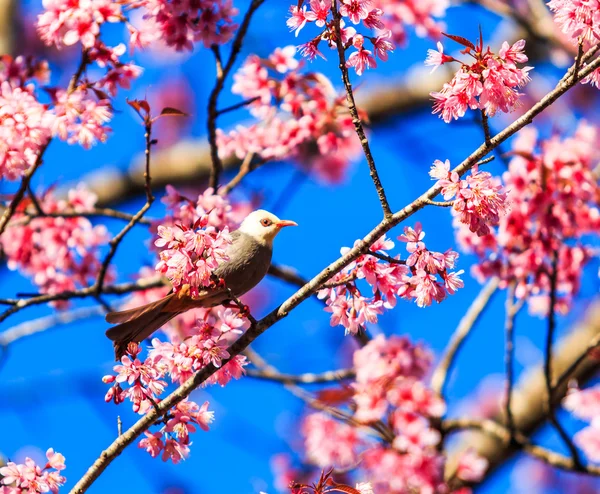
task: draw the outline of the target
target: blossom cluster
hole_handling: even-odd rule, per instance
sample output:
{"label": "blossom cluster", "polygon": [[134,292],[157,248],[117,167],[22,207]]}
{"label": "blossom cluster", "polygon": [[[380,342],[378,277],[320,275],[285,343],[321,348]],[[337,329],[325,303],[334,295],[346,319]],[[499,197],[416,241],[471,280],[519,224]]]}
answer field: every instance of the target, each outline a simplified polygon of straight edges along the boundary
{"label": "blossom cluster", "polygon": [[[80,42],[85,49],[92,49],[98,46],[101,26],[106,23],[126,23],[130,34],[130,46],[135,47],[145,47],[159,39],[167,45],[179,50],[192,49],[194,42],[202,42],[206,47],[227,42],[237,27],[232,18],[239,12],[232,5],[231,0],[206,0],[173,2],[166,0],[145,0],[129,4],[125,10],[122,3],[109,0],[43,0],[44,12],[39,15],[37,29],[42,40],[48,45],[53,45],[60,49]],[[134,27],[125,14],[133,11],[141,12],[139,27]]]}
{"label": "blossom cluster", "polygon": [[575,443],[582,449],[590,460],[597,463],[600,462],[600,386],[598,385],[582,390],[575,388],[570,389],[563,401],[563,406],[573,414],[576,418],[591,423],[585,427],[575,434],[574,439]]}
{"label": "blossom cluster", "polygon": [[293,159],[326,182],[339,182],[342,178],[350,160],[358,155],[360,147],[351,118],[345,106],[344,98],[338,96],[327,78],[320,73],[300,72],[303,64],[294,58],[296,48],[289,46],[284,48],[277,48],[266,60],[254,55],[249,56],[234,77],[233,92],[252,102],[248,106],[250,113],[261,122],[249,126],[239,125],[228,133],[219,130],[217,135],[220,157],[225,158],[234,154],[242,160],[250,153],[263,161]]}
{"label": "blossom cluster", "polygon": [[[348,58],[347,66],[355,68],[357,75],[362,75],[365,69],[377,66],[377,58],[387,62],[389,52],[394,50],[394,44],[406,44],[408,27],[413,27],[417,35],[439,38],[443,27],[435,18],[443,17],[449,4],[448,0],[340,0],[339,5],[339,13],[342,17],[340,25],[342,42],[345,49],[351,46],[355,49]],[[325,58],[319,50],[319,46],[323,41],[331,48],[337,48],[334,21],[330,2],[326,0],[312,0],[305,2],[303,0],[290,7],[290,16],[287,21],[287,26],[297,34],[309,23],[314,23],[321,31],[316,37],[300,46],[303,55],[312,60],[317,56]],[[354,27],[345,25],[347,21],[356,26],[360,25],[374,35],[359,34]],[[367,50],[364,44],[367,39],[373,50]]]}
{"label": "blossom cluster", "polygon": [[65,469],[65,457],[51,448],[46,451],[47,462],[43,468],[38,465],[31,458],[27,457],[24,464],[17,464],[10,461],[4,466],[0,467],[0,482],[6,487],[0,487],[0,492],[8,494],[29,494],[51,492],[57,494],[61,485],[65,484],[66,478],[59,473]]}
{"label": "blossom cluster", "polygon": [[468,226],[470,231],[475,233],[479,236],[487,235],[490,231],[489,227],[497,225],[500,220],[500,216],[507,212],[507,195],[499,179],[495,178],[488,172],[481,171],[478,167],[473,167],[465,180],[461,179],[457,172],[451,172],[449,159],[444,162],[436,159],[429,173],[432,179],[437,180],[437,184],[441,187],[441,192],[445,200],[453,199],[453,212],[460,222]]}
{"label": "blossom cluster", "polygon": [[[370,247],[369,253],[363,255],[332,278],[326,287],[319,291],[318,296],[326,301],[326,310],[332,313],[331,326],[343,325],[348,333],[356,334],[364,323],[377,323],[377,315],[395,306],[397,297],[415,301],[419,307],[429,306],[433,301],[440,302],[464,285],[460,277],[463,271],[450,271],[454,266],[459,255],[450,249],[443,253],[428,250],[423,240],[425,233],[418,222],[414,228],[406,227],[398,239],[406,244],[406,248],[410,255],[406,260],[400,260],[400,256],[391,257],[384,253],[394,247],[394,242],[383,237]],[[369,298],[363,296],[355,280],[364,280],[370,286],[373,296]],[[345,253],[350,249],[342,248],[341,253]]]}
{"label": "blossom cluster", "polygon": [[433,113],[438,114],[446,122],[463,117],[468,109],[484,111],[487,116],[493,116],[499,111],[507,113],[517,107],[521,94],[518,90],[529,82],[530,78],[528,74],[532,67],[519,68],[519,64],[525,63],[528,59],[524,52],[525,40],[518,41],[511,46],[505,41],[497,55],[488,47],[484,50],[482,38],[476,45],[465,39],[454,35],[449,37],[466,47],[461,53],[473,58],[473,61],[466,63],[443,53],[443,44],[438,41],[438,51],[429,50],[425,64],[433,66],[433,70],[444,63],[455,62],[460,63],[460,67],[450,82],[444,84],[441,91],[430,93],[434,100]]}
{"label": "blossom cluster", "polygon": [[[388,29],[384,29],[384,24],[380,18],[383,12],[380,8],[372,8],[372,0],[343,0],[339,8],[339,14],[350,21],[355,25],[362,23],[364,27],[376,31],[376,36],[372,37],[358,33],[354,27],[345,27],[344,19],[340,21],[340,29],[341,41],[344,47],[353,46],[355,50],[350,55],[346,63],[346,67],[353,67],[359,76],[368,68],[372,68],[378,66],[372,51],[367,49],[364,45],[366,38],[370,42],[377,58],[383,61],[387,61],[389,51],[393,51],[394,46],[390,39],[393,33]],[[319,50],[320,41],[325,41],[331,49],[337,47],[335,23],[331,9],[331,3],[324,0],[311,0],[309,4],[311,9],[307,11],[307,6],[302,1],[290,8],[291,16],[287,21],[287,25],[298,35],[307,22],[315,22],[316,26],[323,29],[319,35],[310,41],[300,46],[301,53],[311,60],[318,56],[325,58]]]}
{"label": "blossom cluster", "polygon": [[[167,387],[167,377],[174,384],[182,384],[197,371],[210,363],[220,368],[204,384],[204,386],[217,384],[224,386],[232,379],[239,379],[244,373],[244,367],[247,363],[245,356],[236,356],[221,367],[223,360],[231,357],[226,348],[248,327],[247,321],[230,309],[218,308],[215,313],[208,313],[206,320],[197,320],[193,328],[193,335],[178,342],[164,342],[154,337],[146,358],[142,361],[139,356],[142,350],[136,343],[130,343],[127,350],[120,363],[114,367],[115,374],[104,376],[103,381],[111,386],[105,397],[106,402],[112,401],[117,405],[129,399],[136,413],[145,414],[160,400],[160,396]],[[175,464],[188,456],[190,442],[189,433],[195,432],[197,426],[206,431],[213,418],[213,412],[208,412],[208,401],[201,406],[190,400],[182,401],[167,414],[168,420],[157,432],[147,432],[145,438],[140,441],[139,446],[145,449],[155,458],[162,452],[163,461],[171,459]]]}
{"label": "blossom cluster", "polygon": [[[563,33],[575,44],[581,43],[584,50],[588,49],[597,43],[600,38],[600,2],[597,0],[552,0],[547,4],[554,13],[554,20],[558,25]],[[583,79],[582,83],[589,83],[600,89],[600,70],[596,69]],[[583,67],[588,64],[583,63]]]}
{"label": "blossom cluster", "polygon": [[[351,421],[345,424],[322,413],[314,413],[307,416],[303,422],[302,432],[305,437],[306,454],[310,461],[320,467],[332,466],[343,469],[360,467],[373,482],[375,492],[445,492],[443,477],[444,457],[437,447],[441,438],[439,431],[430,422],[445,414],[445,403],[423,380],[430,370],[432,359],[430,352],[420,344],[414,345],[406,337],[379,335],[354,353],[353,361],[357,379],[352,384],[352,402],[349,406]],[[470,450],[461,460],[460,475],[470,482],[483,475],[486,466],[481,458]],[[370,425],[387,423],[393,437],[381,442],[367,435]]]}
{"label": "blossom cluster", "polygon": [[208,225],[208,215],[203,215],[192,228],[181,225],[169,226],[159,225],[158,230],[158,239],[154,242],[157,247],[165,247],[160,252],[160,260],[156,267],[156,271],[166,276],[171,283],[176,293],[185,286],[189,286],[190,295],[197,297],[200,289],[215,283],[213,272],[221,262],[228,260],[226,253],[227,246],[231,244],[231,239],[227,227],[220,231],[213,227]]}
{"label": "blossom cluster", "polygon": [[497,275],[504,284],[516,282],[516,295],[520,298],[528,297],[530,310],[543,314],[548,312],[551,281],[556,256],[557,300],[556,309],[563,312],[567,310],[571,300],[579,290],[583,268],[595,253],[589,240],[600,231],[600,211],[597,201],[599,189],[593,170],[597,162],[597,130],[582,122],[573,136],[563,139],[557,136],[538,142],[536,129],[529,127],[523,129],[515,141],[509,167],[502,177],[505,187],[510,190],[511,210],[500,217],[499,225],[484,236],[473,235],[463,223],[455,221],[458,240],[464,249],[476,253],[481,260],[472,270],[480,280]]}
{"label": "blossom cluster", "polygon": [[[78,143],[87,149],[97,141],[103,142],[107,139],[109,130],[107,124],[112,117],[112,109],[106,91],[116,95],[117,86],[128,88],[132,78],[137,77],[141,71],[140,67],[119,62],[117,56],[125,51],[124,44],[114,48],[102,47],[101,43],[88,53],[88,63],[95,62],[108,69],[106,74],[97,81],[77,84],[67,90],[59,88],[43,86],[49,82],[49,73],[46,62],[35,62],[29,58],[4,56],[0,61],[0,147],[0,178],[15,180],[19,178],[35,163],[41,159],[41,155],[53,136],[71,143]],[[41,87],[50,97],[50,103],[40,103]]]}
{"label": "blossom cluster", "polygon": [[[101,265],[99,258],[101,248],[110,238],[104,225],[93,225],[87,217],[75,215],[93,211],[97,199],[96,195],[81,185],[69,191],[65,199],[56,198],[51,189],[39,197],[39,205],[43,213],[39,216],[31,200],[23,200],[9,223],[6,231],[0,238],[0,247],[6,256],[8,268],[12,270],[19,270],[31,277],[42,293],[54,294],[74,290],[94,282]],[[61,213],[69,213],[69,217],[60,217]],[[112,276],[109,270],[106,280],[110,280]],[[54,302],[63,305],[67,302]]]}

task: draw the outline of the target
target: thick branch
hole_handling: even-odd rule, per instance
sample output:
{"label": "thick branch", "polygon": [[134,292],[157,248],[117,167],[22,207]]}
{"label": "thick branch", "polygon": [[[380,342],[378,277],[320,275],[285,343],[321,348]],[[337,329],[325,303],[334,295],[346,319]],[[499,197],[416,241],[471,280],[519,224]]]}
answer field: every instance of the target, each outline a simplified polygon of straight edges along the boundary
{"label": "thick branch", "polygon": [[247,375],[258,379],[267,380],[288,384],[312,384],[336,382],[346,379],[350,379],[355,377],[355,373],[353,369],[342,369],[329,371],[317,374],[313,373],[306,373],[297,375],[293,374],[287,374],[269,370],[265,370],[247,369]]}
{"label": "thick branch", "polygon": [[[590,343],[600,337],[600,301],[596,301],[589,307],[583,320],[565,337],[555,345],[552,363],[553,372],[557,375],[562,375],[568,371],[571,377],[582,383],[591,377],[598,369],[598,361],[587,356]],[[516,431],[528,438],[548,420],[547,405],[547,394],[543,363],[526,371],[513,391],[512,412]],[[505,441],[483,433],[465,433],[458,445],[450,452],[446,467],[446,479],[454,478],[458,459],[465,450],[472,448],[490,462],[490,468],[486,476],[492,473],[496,467],[500,465],[519,449],[514,445],[510,445]],[[567,389],[567,378],[553,392],[553,406],[557,405],[565,394]],[[506,423],[504,412],[500,407],[493,419],[502,424]],[[578,361],[577,367],[572,365]]]}

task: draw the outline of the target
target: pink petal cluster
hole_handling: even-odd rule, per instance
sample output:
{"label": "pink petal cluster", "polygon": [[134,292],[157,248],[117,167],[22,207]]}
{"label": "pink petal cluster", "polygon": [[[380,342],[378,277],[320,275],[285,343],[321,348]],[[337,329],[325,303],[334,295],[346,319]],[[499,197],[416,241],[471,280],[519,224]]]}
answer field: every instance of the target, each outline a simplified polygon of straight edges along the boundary
{"label": "pink petal cluster", "polygon": [[44,12],[38,16],[37,29],[41,39],[48,45],[54,45],[59,49],[80,42],[85,49],[93,47],[100,33],[100,26],[104,23],[115,23],[123,20],[122,8],[121,3],[108,0],[43,0]]}
{"label": "pink petal cluster", "polygon": [[204,215],[190,228],[183,225],[166,226],[158,225],[158,238],[155,242],[156,247],[163,248],[160,252],[160,260],[156,267],[156,271],[167,277],[171,283],[176,293],[186,285],[192,296],[198,296],[200,289],[214,283],[213,272],[220,263],[227,260],[225,251],[231,240],[227,226],[221,230],[209,225],[209,215]]}
{"label": "pink petal cluster", "polygon": [[[342,42],[345,48],[352,45],[355,49],[348,57],[346,66],[354,68],[359,77],[368,68],[373,68],[377,66],[375,56],[387,62],[389,52],[393,51],[395,47],[391,40],[392,32],[388,29],[384,29],[384,24],[380,18],[384,14],[380,8],[372,8],[375,2],[371,0],[341,0],[338,13],[355,25],[362,23],[365,28],[376,31],[374,37],[360,34],[352,27],[346,27],[343,19],[340,24]],[[323,29],[320,34],[300,47],[303,55],[311,60],[318,55],[325,58],[320,52],[318,47],[321,41],[325,41],[330,48],[337,48],[337,42],[334,34],[335,26],[331,12],[331,4],[324,0],[311,0],[309,4],[310,10],[301,2],[290,7],[290,16],[287,21],[288,26],[297,36],[307,22],[314,22],[316,26]],[[369,40],[375,52],[364,47],[365,38]]]}
{"label": "pink petal cluster", "polygon": [[[222,360],[231,357],[226,348],[249,326],[247,319],[242,319],[239,313],[221,307],[216,309],[205,311],[206,319],[196,321],[193,334],[177,343],[163,342],[156,338],[152,339],[152,345],[145,360],[140,360],[141,347],[135,343],[130,344],[120,363],[114,367],[115,374],[104,376],[103,383],[112,384],[105,397],[105,402],[114,401],[117,405],[128,399],[133,405],[133,409],[136,413],[145,414],[159,401],[167,386],[166,377],[174,384],[182,384],[200,369],[209,364],[222,367],[205,382],[204,386],[218,384],[224,387],[232,378],[239,379],[244,373],[244,366],[247,365],[246,357],[238,355],[222,366]],[[169,412],[167,423],[156,432],[145,432],[145,436],[138,445],[154,457],[160,454],[164,462],[171,459],[175,464],[188,456],[190,441],[189,434],[196,431],[196,425],[206,431],[213,418],[213,412],[208,412],[208,401],[200,407],[194,402],[186,400],[180,403]]]}
{"label": "pink petal cluster", "polygon": [[550,0],[548,5],[554,14],[554,20],[559,26],[562,32],[570,38],[573,42],[578,44],[580,40],[584,41],[586,48],[597,43],[600,38],[600,2],[597,0]]}
{"label": "pink petal cluster", "polygon": [[109,128],[106,124],[112,119],[111,103],[108,99],[97,100],[90,96],[90,92],[78,89],[71,92],[60,90],[56,91],[55,96],[54,119],[51,128],[54,135],[71,144],[78,143],[86,149],[90,148],[96,141],[105,142],[108,137]]}
{"label": "pink petal cluster", "polygon": [[230,40],[238,26],[233,21],[233,17],[238,14],[238,9],[234,8],[231,0],[184,0],[180,1],[162,0],[143,0],[135,3],[135,7],[140,9],[143,13],[142,24],[138,27],[128,24],[131,37],[130,45],[142,48],[153,42],[158,40],[179,51],[186,50],[192,50],[195,42],[202,42],[205,47],[223,44]]}
{"label": "pink petal cluster", "polygon": [[[454,294],[457,289],[464,286],[460,276],[464,271],[453,271],[458,254],[450,249],[444,253],[428,251],[423,240],[425,234],[418,222],[415,228],[406,227],[403,234],[397,238],[407,244],[406,248],[410,255],[405,261],[401,261],[399,255],[393,258],[383,253],[395,247],[393,241],[383,237],[370,247],[370,252],[375,254],[364,254],[327,282],[330,286],[319,291],[318,296],[326,301],[327,306],[325,310],[332,313],[330,322],[332,326],[341,325],[345,327],[347,333],[356,334],[365,323],[377,323],[377,316],[387,309],[395,306],[397,297],[414,300],[419,307],[429,306],[433,301],[440,302],[446,298],[447,294]],[[364,297],[355,280],[365,280],[374,295],[370,298]],[[344,247],[340,253],[345,254],[349,249]]]}
{"label": "pink petal cluster", "polygon": [[342,179],[350,161],[359,154],[360,148],[351,119],[345,109],[344,99],[337,96],[329,80],[321,73],[301,72],[302,64],[294,58],[295,48],[290,46],[281,49],[277,49],[266,60],[254,55],[249,56],[234,77],[233,92],[253,101],[248,107],[250,111],[260,122],[249,126],[239,125],[228,133],[219,130],[217,135],[220,157],[225,158],[234,154],[242,160],[250,152],[265,161],[290,159],[298,162],[304,167],[326,182],[338,182]]}
{"label": "pink petal cluster", "polygon": [[579,419],[590,423],[590,425],[585,427],[575,434],[574,439],[575,443],[582,449],[590,460],[597,463],[600,462],[600,386],[597,385],[590,388],[583,390],[575,388],[571,389],[563,401],[563,406]]}
{"label": "pink petal cluster", "polygon": [[364,441],[360,437],[358,430],[350,425],[340,422],[321,412],[322,413],[311,413],[304,418],[302,425],[302,433],[305,438],[305,445],[307,458],[316,465],[322,467],[332,466],[338,468],[347,468],[355,465],[358,461],[359,449],[364,445]]}
{"label": "pink petal cluster", "polygon": [[10,494],[28,494],[52,492],[56,494],[61,486],[66,482],[66,478],[59,473],[65,469],[65,457],[51,448],[46,451],[47,462],[43,468],[39,466],[30,458],[27,457],[24,464],[16,464],[13,462],[7,462],[5,466],[0,467],[0,484],[11,487],[0,487],[0,492]]}
{"label": "pink petal cluster", "polygon": [[480,237],[472,234],[463,223],[456,222],[458,240],[465,250],[476,252],[481,261],[472,270],[480,280],[496,275],[506,284],[513,281],[517,283],[517,297],[527,297],[531,311],[547,314],[549,302],[550,278],[555,252],[557,256],[558,311],[567,311],[571,300],[579,291],[583,268],[595,253],[591,243],[600,230],[600,210],[598,206],[599,187],[593,171],[598,159],[598,131],[583,122],[572,137],[562,139],[557,136],[538,142],[536,131],[530,127],[524,129],[514,143],[513,156],[503,177],[504,186],[510,190],[510,211],[500,217],[499,225],[487,235]]}
{"label": "pink petal cluster", "polygon": [[[31,277],[42,293],[54,294],[66,291],[71,291],[94,282],[101,264],[99,258],[101,247],[107,243],[109,238],[106,228],[102,225],[93,225],[87,217],[54,217],[48,216],[29,218],[28,213],[36,213],[31,201],[22,201],[19,209],[12,218],[5,233],[0,238],[0,246],[6,255],[9,269],[18,270]],[[66,199],[57,199],[52,192],[48,191],[39,198],[39,204],[45,214],[74,213],[84,213],[93,209],[98,198],[84,186],[69,190]],[[109,270],[107,281],[113,279]],[[59,306],[64,306],[65,302],[56,302]]]}
{"label": "pink petal cluster", "polygon": [[[444,458],[437,448],[441,435],[430,422],[445,414],[445,403],[422,381],[431,368],[432,357],[429,351],[421,345],[413,345],[406,337],[379,335],[354,353],[354,367],[356,371],[356,381],[351,385],[354,392],[353,403],[349,408],[354,425],[341,423],[322,413],[312,414],[305,419],[302,426],[307,456],[314,463],[321,467],[332,466],[339,468],[360,467],[372,481],[372,492],[447,492],[443,479]],[[392,444],[381,443],[361,437],[355,422],[367,425],[382,421],[390,427],[394,435]],[[480,465],[468,459],[467,463],[476,471]]]}
{"label": "pink petal cluster", "polygon": [[205,431],[209,431],[209,425],[214,419],[214,412],[208,410],[209,402],[204,402],[202,407],[187,398],[175,406],[169,414],[168,422],[158,431],[154,432],[145,431],[145,437],[139,441],[138,447],[144,449],[154,458],[160,454],[163,461],[171,460],[175,465],[189,456],[191,442],[189,434],[197,431],[197,426]]}
{"label": "pink petal cluster", "polygon": [[[33,85],[14,86],[7,80],[3,80],[0,85],[0,178],[15,180],[21,177],[36,161],[41,151],[47,144],[51,134],[50,127],[52,116],[43,105],[39,102],[34,94]],[[0,73],[0,80],[10,77],[8,73]]]}
{"label": "pink petal cluster", "polygon": [[507,195],[499,179],[495,178],[488,172],[480,171],[477,167],[473,167],[465,180],[461,179],[458,173],[451,171],[449,161],[442,162],[436,159],[429,173],[441,188],[441,192],[445,200],[453,199],[453,212],[460,222],[468,226],[470,231],[475,233],[479,236],[487,235],[490,231],[490,226],[497,226],[501,216],[507,213]]}
{"label": "pink petal cluster", "polygon": [[169,214],[155,225],[180,224],[191,228],[201,217],[207,217],[207,225],[219,229],[226,228],[230,230],[236,229],[247,214],[253,210],[253,205],[243,201],[233,203],[226,197],[216,194],[212,188],[208,188],[195,199],[191,199],[168,184],[166,190],[166,194],[161,200],[166,206]]}
{"label": "pink petal cluster", "polygon": [[441,44],[439,53],[430,52],[426,63],[435,67],[441,64],[451,61],[457,61],[462,65],[449,83],[445,83],[441,91],[430,93],[434,100],[433,113],[438,114],[446,122],[463,117],[468,109],[477,109],[484,110],[487,116],[493,116],[498,111],[508,113],[518,106],[520,94],[518,90],[530,81],[528,73],[533,68],[529,67],[518,68],[517,64],[522,64],[528,60],[524,53],[525,41],[521,40],[510,46],[506,41],[497,55],[488,48],[484,50],[481,42],[476,46],[463,39],[466,48],[462,53],[471,56],[474,60],[467,63],[461,62],[451,57],[443,55]]}
{"label": "pink petal cluster", "polygon": [[381,29],[386,29],[391,31],[393,41],[398,44],[405,45],[407,41],[407,28],[412,28],[419,37],[430,37],[434,39],[439,38],[445,26],[437,20],[445,16],[446,11],[450,4],[449,0],[373,0],[373,5],[383,12],[381,19],[383,26],[375,26]]}

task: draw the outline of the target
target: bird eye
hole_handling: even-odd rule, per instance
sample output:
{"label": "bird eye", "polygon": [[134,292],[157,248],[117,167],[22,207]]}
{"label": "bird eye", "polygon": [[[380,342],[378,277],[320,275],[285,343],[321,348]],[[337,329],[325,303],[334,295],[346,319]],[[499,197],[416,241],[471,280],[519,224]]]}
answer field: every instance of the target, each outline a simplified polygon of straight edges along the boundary
{"label": "bird eye", "polygon": [[263,218],[260,223],[261,223],[262,226],[267,227],[273,224],[271,220],[267,218]]}

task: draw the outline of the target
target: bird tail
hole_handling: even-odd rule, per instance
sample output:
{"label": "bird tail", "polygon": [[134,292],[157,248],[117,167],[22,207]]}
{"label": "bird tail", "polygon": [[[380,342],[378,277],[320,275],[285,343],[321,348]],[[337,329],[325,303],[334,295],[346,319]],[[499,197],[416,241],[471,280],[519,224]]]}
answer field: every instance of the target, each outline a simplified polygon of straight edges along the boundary
{"label": "bird tail", "polygon": [[143,306],[128,310],[117,312],[111,312],[106,315],[106,321],[110,323],[119,323],[106,331],[106,336],[114,342],[115,356],[117,361],[126,353],[127,347],[130,342],[140,342],[144,340],[174,317],[181,313],[181,311],[164,311],[164,310],[175,294],[170,294],[155,302],[152,302]]}

